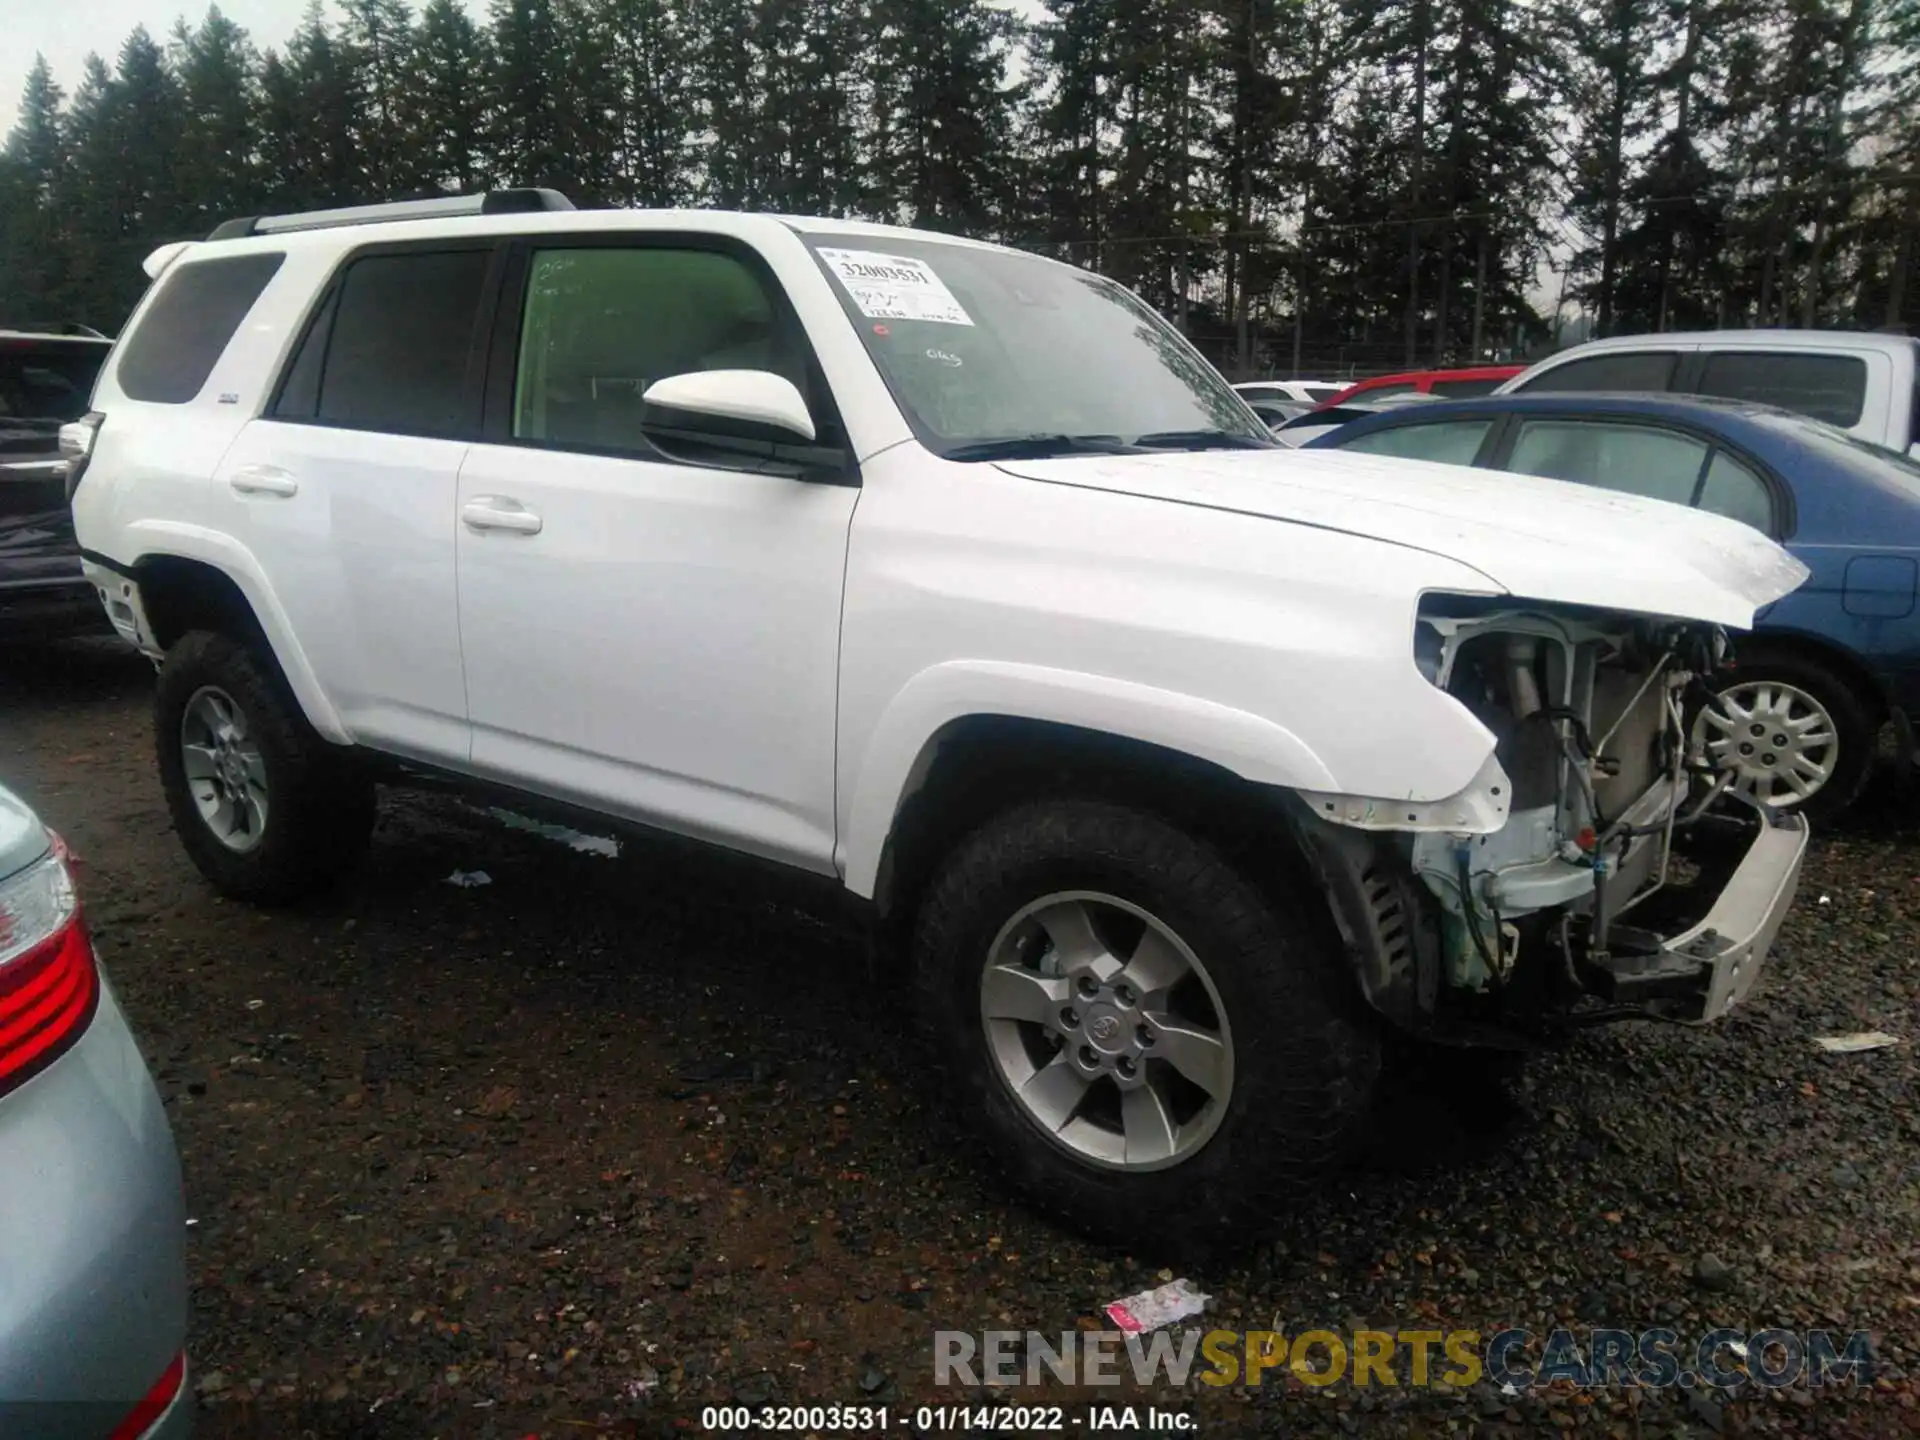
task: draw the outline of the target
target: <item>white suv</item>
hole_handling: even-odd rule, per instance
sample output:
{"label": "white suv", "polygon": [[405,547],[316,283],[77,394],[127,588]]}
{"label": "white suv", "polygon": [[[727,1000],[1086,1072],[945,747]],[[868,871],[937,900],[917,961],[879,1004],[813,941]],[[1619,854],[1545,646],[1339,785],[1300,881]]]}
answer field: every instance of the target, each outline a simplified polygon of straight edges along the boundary
{"label": "white suv", "polygon": [[[1793,894],[1807,835],[1799,818],[1715,801],[1711,771],[1684,754],[1685,710],[1724,639],[1806,573],[1758,532],[1706,513],[1589,489],[1397,460],[1284,450],[1187,342],[1128,291],[1096,275],[993,245],[846,221],[700,212],[576,212],[545,191],[231,223],[208,242],[166,248],[82,423],[67,432],[77,530],[109,616],[158,662],[157,757],[175,824],[197,866],[231,896],[285,902],[336,876],[367,848],[376,781],[424,771],[784,862],[870,903],[884,960],[917,995],[956,1100],[1027,1193],[1105,1234],[1211,1230],[1272,1212],[1276,1195],[1322,1175],[1364,1125],[1386,1027],[1439,1044],[1519,1049],[1571,1026],[1630,1014],[1713,1020],[1748,992]],[[1684,885],[1671,852],[1696,842],[1702,865]]]}

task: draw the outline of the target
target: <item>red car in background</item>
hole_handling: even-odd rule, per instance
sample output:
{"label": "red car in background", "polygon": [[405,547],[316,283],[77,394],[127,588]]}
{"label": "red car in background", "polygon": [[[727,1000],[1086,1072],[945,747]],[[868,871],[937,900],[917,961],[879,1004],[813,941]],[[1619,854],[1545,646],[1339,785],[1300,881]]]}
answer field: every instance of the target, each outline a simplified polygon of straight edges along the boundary
{"label": "red car in background", "polygon": [[1464,368],[1411,371],[1368,378],[1360,381],[1316,407],[1321,409],[1365,399],[1376,399],[1389,394],[1421,393],[1443,398],[1464,398],[1491,394],[1497,387],[1525,370],[1525,365],[1498,365]]}

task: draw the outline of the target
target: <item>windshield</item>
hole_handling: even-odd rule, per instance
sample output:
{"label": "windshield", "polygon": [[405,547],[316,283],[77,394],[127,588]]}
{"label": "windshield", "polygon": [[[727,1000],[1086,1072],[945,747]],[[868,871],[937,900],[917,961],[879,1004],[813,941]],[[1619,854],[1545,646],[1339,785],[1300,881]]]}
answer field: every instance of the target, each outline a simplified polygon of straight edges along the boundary
{"label": "windshield", "polygon": [[35,342],[18,345],[0,341],[0,426],[10,419],[45,423],[74,421],[86,413],[95,378],[109,348],[106,344],[63,344],[56,342]]}
{"label": "windshield", "polygon": [[1052,444],[1059,449],[1201,448],[1211,444],[1270,445],[1266,427],[1207,361],[1136,296],[1103,277],[1028,255],[897,236],[810,235],[806,238],[916,435],[932,450],[955,459],[995,458],[985,447],[1004,443]]}

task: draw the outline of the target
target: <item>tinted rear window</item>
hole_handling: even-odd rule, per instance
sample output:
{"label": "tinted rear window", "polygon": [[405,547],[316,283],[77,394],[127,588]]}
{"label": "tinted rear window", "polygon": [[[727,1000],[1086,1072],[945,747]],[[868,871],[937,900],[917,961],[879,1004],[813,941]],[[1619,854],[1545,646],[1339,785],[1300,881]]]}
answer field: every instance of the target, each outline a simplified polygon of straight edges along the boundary
{"label": "tinted rear window", "polygon": [[1499,378],[1437,380],[1431,384],[1431,392],[1442,397],[1470,397],[1491,394],[1504,382]]}
{"label": "tinted rear window", "polygon": [[477,341],[476,331],[491,254],[486,249],[375,255],[353,261],[314,320],[289,368],[274,415],[381,433],[447,437],[476,433],[479,419],[469,378]]}
{"label": "tinted rear window", "polygon": [[234,333],[283,262],[284,253],[267,252],[176,265],[162,280],[160,290],[128,341],[116,371],[121,390],[132,400],[160,403],[187,403],[198,395]]}
{"label": "tinted rear window", "polygon": [[64,345],[0,340],[0,421],[17,419],[68,422],[86,413],[94,383],[109,348],[103,344]]}
{"label": "tinted rear window", "polygon": [[1678,359],[1677,352],[1652,351],[1601,354],[1571,361],[1547,370],[1516,388],[1528,392],[1661,392],[1669,389]]}
{"label": "tinted rear window", "polygon": [[1867,381],[1867,364],[1858,356],[1785,351],[1773,352],[1740,350],[1711,353],[1705,356],[1697,388],[1700,394],[1768,404],[1807,415],[1845,428],[1857,424],[1861,416]]}

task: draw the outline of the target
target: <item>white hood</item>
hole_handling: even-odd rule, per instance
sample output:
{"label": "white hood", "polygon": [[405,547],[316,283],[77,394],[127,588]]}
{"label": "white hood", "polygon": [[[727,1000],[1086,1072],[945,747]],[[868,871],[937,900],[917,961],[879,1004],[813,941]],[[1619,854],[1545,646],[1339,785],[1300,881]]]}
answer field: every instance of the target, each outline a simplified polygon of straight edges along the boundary
{"label": "white hood", "polygon": [[1756,611],[1797,588],[1811,572],[1779,546],[1749,526],[1687,507],[1559,481],[1417,461],[1330,451],[1273,449],[1102,456],[1003,462],[1001,469],[1026,478],[1210,507],[1359,535],[1437,554],[1473,567],[1514,597],[1713,622],[1740,630],[1752,627]]}

